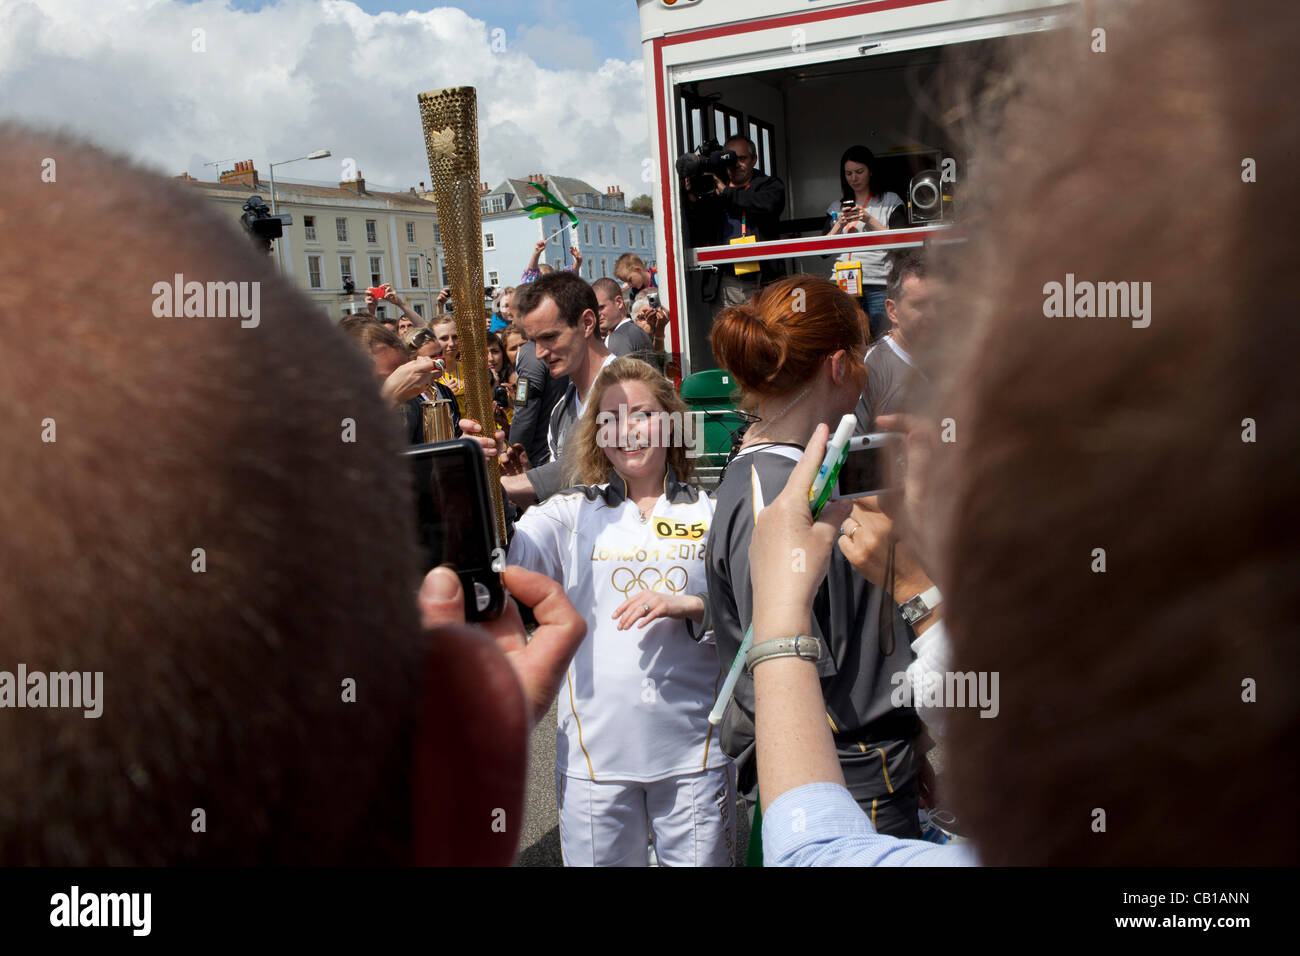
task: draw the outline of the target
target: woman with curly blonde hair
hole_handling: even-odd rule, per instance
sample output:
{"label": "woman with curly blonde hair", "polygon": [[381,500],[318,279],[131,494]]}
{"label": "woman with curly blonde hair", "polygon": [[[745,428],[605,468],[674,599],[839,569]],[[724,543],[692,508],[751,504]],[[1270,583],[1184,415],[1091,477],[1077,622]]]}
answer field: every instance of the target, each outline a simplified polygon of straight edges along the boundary
{"label": "woman with curly blonde hair", "polygon": [[695,434],[683,403],[668,381],[644,361],[622,357],[608,364],[596,379],[575,433],[566,444],[569,472],[577,484],[530,508],[516,526],[508,562],[547,574],[562,583],[570,600],[587,621],[587,636],[571,664],[559,697],[556,770],[562,852],[567,865],[646,865],[648,830],[661,865],[729,865],[735,862],[735,818],[730,761],[723,755],[707,718],[723,674],[714,647],[701,641],[705,609],[705,543],[713,511],[712,500],[690,481],[692,470],[685,443]]}

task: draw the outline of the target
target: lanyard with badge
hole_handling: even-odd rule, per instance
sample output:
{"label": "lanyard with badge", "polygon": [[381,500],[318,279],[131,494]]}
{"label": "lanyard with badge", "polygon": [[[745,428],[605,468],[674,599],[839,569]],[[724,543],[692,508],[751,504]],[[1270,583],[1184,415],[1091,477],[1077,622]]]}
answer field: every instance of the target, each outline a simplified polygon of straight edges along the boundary
{"label": "lanyard with badge", "polygon": [[[757,239],[756,235],[747,234],[747,213],[742,212],[741,223],[741,235],[728,241],[732,245],[755,243]],[[738,276],[754,273],[760,271],[760,264],[756,261],[734,263],[734,274]],[[750,184],[746,183],[743,188],[748,189]]]}
{"label": "lanyard with badge", "polygon": [[[846,253],[842,260],[834,264],[834,280],[841,289],[852,296],[859,297],[863,296],[863,270],[861,261]],[[848,233],[853,224],[844,229],[844,235]]]}

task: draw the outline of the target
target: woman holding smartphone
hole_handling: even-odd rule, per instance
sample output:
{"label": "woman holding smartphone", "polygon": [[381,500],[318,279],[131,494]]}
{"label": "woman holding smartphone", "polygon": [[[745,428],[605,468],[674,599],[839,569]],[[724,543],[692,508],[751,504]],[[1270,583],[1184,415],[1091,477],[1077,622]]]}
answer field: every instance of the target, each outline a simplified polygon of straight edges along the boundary
{"label": "woman holding smartphone", "polygon": [[[866,146],[854,145],[845,150],[840,162],[841,197],[828,205],[827,212],[833,223],[827,235],[886,229],[894,212],[903,207],[903,201],[896,193],[873,190],[872,168],[876,163],[874,155]],[[862,268],[863,299],[870,322],[870,333],[872,340],[890,329],[885,310],[885,288],[888,277],[887,251],[864,250],[842,254],[839,261],[858,261]]]}
{"label": "woman holding smartphone", "polygon": [[[720,311],[711,333],[711,348],[721,367],[729,369],[743,392],[742,404],[756,416],[715,494],[716,507],[707,547],[709,620],[723,665],[730,666],[752,620],[754,597],[750,581],[749,549],[757,515],[782,491],[817,424],[834,425],[854,410],[865,383],[866,321],[856,301],[827,279],[798,275],[768,285],[750,302]],[[917,783],[924,757],[916,745],[922,726],[912,707],[893,707],[891,675],[907,671],[911,635],[892,600],[858,573],[838,550],[816,597],[810,635],[818,639],[822,657],[817,661],[826,713],[847,787],[881,833],[918,837]],[[736,760],[739,788],[752,809],[757,796],[753,680],[744,672],[737,683],[720,728],[723,751]],[[787,558],[793,578],[812,566],[807,556],[795,550]],[[843,530],[850,538],[858,529],[848,520]]]}
{"label": "woman holding smartphone", "polygon": [[705,543],[714,503],[694,484],[680,426],[686,408],[668,381],[644,361],[622,357],[610,363],[596,379],[571,447],[570,473],[578,484],[529,509],[516,526],[508,560],[563,582],[568,597],[587,621],[587,636],[572,663],[559,694],[556,769],[562,854],[566,865],[647,865],[647,832],[662,865],[731,865],[736,861],[732,769],[707,718],[723,676],[714,647],[700,641],[705,610]]}

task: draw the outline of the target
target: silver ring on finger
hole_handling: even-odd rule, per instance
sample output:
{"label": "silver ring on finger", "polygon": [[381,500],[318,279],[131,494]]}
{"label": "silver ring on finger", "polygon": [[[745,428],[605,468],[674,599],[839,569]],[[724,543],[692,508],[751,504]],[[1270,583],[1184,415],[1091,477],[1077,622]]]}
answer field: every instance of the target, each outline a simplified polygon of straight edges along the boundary
{"label": "silver ring on finger", "polygon": [[649,612],[650,614],[651,607],[647,604],[643,604],[643,612],[648,614]]}

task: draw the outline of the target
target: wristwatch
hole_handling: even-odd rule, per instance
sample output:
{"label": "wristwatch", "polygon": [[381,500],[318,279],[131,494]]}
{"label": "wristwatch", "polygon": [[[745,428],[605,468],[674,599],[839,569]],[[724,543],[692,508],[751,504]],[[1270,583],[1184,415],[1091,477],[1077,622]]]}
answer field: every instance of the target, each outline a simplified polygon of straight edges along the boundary
{"label": "wristwatch", "polygon": [[752,672],[758,663],[771,659],[783,657],[793,657],[812,662],[818,662],[822,656],[821,643],[817,638],[805,634],[796,636],[776,639],[754,644],[747,653],[745,661],[747,670]]}
{"label": "wristwatch", "polygon": [[906,623],[910,626],[914,626],[929,616],[942,600],[941,594],[937,586],[931,586],[929,589],[911,598],[900,605],[900,613]]}

